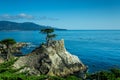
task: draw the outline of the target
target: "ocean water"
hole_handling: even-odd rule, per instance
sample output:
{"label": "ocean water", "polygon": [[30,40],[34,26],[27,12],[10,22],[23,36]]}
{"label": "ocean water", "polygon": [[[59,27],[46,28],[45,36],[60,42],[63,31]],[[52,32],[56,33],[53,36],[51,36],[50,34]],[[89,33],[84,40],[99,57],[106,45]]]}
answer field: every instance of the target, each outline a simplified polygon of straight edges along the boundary
{"label": "ocean water", "polygon": [[[55,31],[55,32],[57,35],[56,39],[58,40],[63,39],[65,40],[65,45],[67,50],[74,55],[78,56],[83,63],[88,66],[89,70],[89,72],[94,72],[102,70],[107,70],[111,68],[120,68],[120,31],[118,30],[76,30],[78,31],[72,30],[74,31],[70,30],[72,31]],[[10,38],[14,38],[16,41],[21,42],[26,42],[30,43],[29,46],[23,48],[22,50],[24,53],[25,54],[29,53],[36,47],[40,45],[40,43],[45,41],[45,35],[40,33],[39,31],[1,31],[0,34],[0,41],[1,39]]]}

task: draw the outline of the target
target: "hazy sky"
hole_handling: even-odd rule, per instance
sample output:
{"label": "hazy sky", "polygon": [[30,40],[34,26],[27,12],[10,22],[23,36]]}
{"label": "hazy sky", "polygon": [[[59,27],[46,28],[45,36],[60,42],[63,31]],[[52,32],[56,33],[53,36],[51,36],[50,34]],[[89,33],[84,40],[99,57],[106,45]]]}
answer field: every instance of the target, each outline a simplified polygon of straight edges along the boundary
{"label": "hazy sky", "polygon": [[0,0],[0,20],[5,20],[19,22],[34,22],[38,24],[52,26],[60,28],[73,29],[120,29],[120,0]]}

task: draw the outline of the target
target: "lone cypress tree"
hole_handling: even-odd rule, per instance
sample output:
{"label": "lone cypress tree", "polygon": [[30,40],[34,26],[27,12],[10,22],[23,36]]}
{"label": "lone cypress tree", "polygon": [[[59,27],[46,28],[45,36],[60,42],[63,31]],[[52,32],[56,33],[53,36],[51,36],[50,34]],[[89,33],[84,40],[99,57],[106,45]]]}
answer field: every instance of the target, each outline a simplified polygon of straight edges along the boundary
{"label": "lone cypress tree", "polygon": [[16,43],[17,42],[13,39],[10,38],[2,40],[1,39],[0,43],[6,45],[7,50],[6,48],[7,54],[6,52],[7,58],[8,61],[11,57],[12,55],[11,48],[12,50],[12,45]]}
{"label": "lone cypress tree", "polygon": [[46,34],[46,42],[48,47],[50,43],[53,39],[54,38],[56,37],[56,34],[51,34],[55,31],[54,30],[53,28],[48,28],[50,29],[43,29],[42,28],[41,33]]}

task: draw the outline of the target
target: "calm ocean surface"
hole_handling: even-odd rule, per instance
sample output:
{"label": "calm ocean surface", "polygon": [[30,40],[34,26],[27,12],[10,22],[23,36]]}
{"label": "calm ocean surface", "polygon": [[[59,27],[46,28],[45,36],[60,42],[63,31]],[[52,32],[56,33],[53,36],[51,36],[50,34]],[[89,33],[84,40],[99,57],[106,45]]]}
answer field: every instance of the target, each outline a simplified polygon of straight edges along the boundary
{"label": "calm ocean surface", "polygon": [[[56,31],[57,36],[56,40],[63,39],[65,40],[65,45],[68,51],[75,55],[77,55],[82,61],[85,64],[89,67],[89,72],[93,72],[97,71],[102,70],[113,68],[115,67],[120,68],[120,31],[118,30],[114,31],[116,30],[81,30],[77,31]],[[39,31],[11,31],[9,32],[5,31],[1,31],[0,34],[0,40],[2,39],[9,38],[13,38],[17,41],[20,42],[29,42],[30,44],[27,48],[23,48],[22,50],[24,53],[24,54],[28,53],[37,46],[39,46],[40,43],[45,41],[45,35],[39,33]]]}

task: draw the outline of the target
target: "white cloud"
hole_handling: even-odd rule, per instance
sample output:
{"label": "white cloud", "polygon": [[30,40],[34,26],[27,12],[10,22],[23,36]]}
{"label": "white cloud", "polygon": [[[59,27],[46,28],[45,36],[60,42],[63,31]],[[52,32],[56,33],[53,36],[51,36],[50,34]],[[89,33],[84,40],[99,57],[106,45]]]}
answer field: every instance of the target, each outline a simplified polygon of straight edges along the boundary
{"label": "white cloud", "polygon": [[31,15],[25,14],[26,13],[23,13],[19,14],[15,17],[26,19],[33,19],[36,18]]}
{"label": "white cloud", "polygon": [[27,16],[25,13],[22,13],[20,14],[17,15],[23,17]]}
{"label": "white cloud", "polygon": [[5,15],[0,15],[0,20],[12,20],[25,19],[29,19],[27,20],[32,19],[34,19],[34,16],[23,13],[16,15],[3,14]]}
{"label": "white cloud", "polygon": [[3,19],[4,20],[8,19],[8,20],[12,17],[10,15],[6,14],[2,15],[0,17],[1,21]]}
{"label": "white cloud", "polygon": [[55,21],[60,19],[56,18],[55,18],[44,16],[40,17],[39,16],[39,20],[48,20]]}
{"label": "white cloud", "polygon": [[18,20],[22,19],[27,20],[46,20],[55,21],[60,20],[58,18],[54,18],[45,16],[38,17],[40,16],[35,16],[23,13],[19,13],[21,14],[14,15],[4,14],[5,15],[0,15],[0,20]]}

